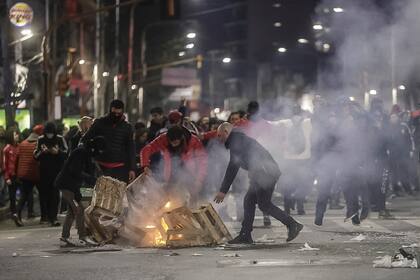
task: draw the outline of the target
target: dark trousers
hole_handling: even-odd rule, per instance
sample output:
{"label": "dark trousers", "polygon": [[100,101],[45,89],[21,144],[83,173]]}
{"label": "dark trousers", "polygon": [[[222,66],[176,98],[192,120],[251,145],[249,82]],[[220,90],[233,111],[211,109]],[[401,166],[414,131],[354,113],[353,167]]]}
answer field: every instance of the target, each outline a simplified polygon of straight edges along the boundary
{"label": "dark trousers", "polygon": [[289,226],[296,221],[292,217],[288,215],[282,210],[276,206],[271,202],[272,195],[274,190],[277,179],[263,184],[256,182],[251,179],[249,189],[244,198],[244,220],[243,218],[241,233],[244,234],[250,234],[253,229],[253,224],[255,216],[256,205],[258,204],[259,209],[263,212],[273,217],[289,227]]}
{"label": "dark trousers", "polygon": [[318,179],[318,195],[316,204],[315,217],[321,221],[323,220],[327,207],[328,202],[331,197],[332,190],[334,182],[334,178],[330,177],[335,175],[328,176],[326,173],[325,176],[320,176]]}
{"label": "dark trousers", "polygon": [[38,191],[40,209],[41,221],[47,221],[48,219],[48,211],[47,198],[48,196],[46,192],[42,186],[42,184],[37,184],[36,187]]}
{"label": "dark trousers", "polygon": [[101,167],[102,171],[104,176],[109,176],[118,180],[121,181],[128,183],[129,175],[128,176],[129,171],[127,167],[124,166],[115,168],[106,168],[102,166]]}
{"label": "dark trousers", "polygon": [[375,176],[368,183],[370,202],[379,211],[386,210],[386,195],[390,177],[389,170],[379,165],[376,170]]}
{"label": "dark trousers", "polygon": [[11,214],[17,214],[17,200],[16,196],[19,186],[16,180],[17,179],[11,179],[12,183],[9,185],[8,186],[9,199],[10,203],[10,208]]}
{"label": "dark trousers", "polygon": [[50,222],[55,222],[57,219],[58,210],[59,196],[59,190],[54,187],[54,183],[52,182],[41,182],[40,187],[42,194],[42,196],[40,192],[40,201],[41,207],[44,206],[46,213],[45,212],[46,217],[43,218],[45,218]]}
{"label": "dark trousers", "polygon": [[20,190],[21,192],[21,196],[18,205],[18,215],[20,219],[23,208],[25,207],[25,204],[27,204],[28,217],[33,215],[33,193],[34,183],[30,181],[23,179],[21,179],[21,186]]}
{"label": "dark trousers", "polygon": [[86,237],[85,227],[84,222],[84,209],[80,200],[75,198],[75,194],[68,190],[61,190],[63,199],[68,205],[68,209],[66,217],[63,224],[62,235],[63,238],[70,238],[70,231],[74,220],[76,220],[76,225],[78,232],[79,238],[82,239]]}

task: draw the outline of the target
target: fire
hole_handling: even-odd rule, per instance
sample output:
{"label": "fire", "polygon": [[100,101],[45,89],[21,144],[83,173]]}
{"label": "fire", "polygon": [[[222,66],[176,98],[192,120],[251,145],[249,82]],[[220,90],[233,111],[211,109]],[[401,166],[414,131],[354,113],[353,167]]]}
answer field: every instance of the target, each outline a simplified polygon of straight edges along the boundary
{"label": "fire", "polygon": [[148,225],[144,228],[149,229],[153,229],[157,227],[154,225]]}
{"label": "fire", "polygon": [[171,202],[169,200],[164,206],[165,209],[169,210],[171,206]]}

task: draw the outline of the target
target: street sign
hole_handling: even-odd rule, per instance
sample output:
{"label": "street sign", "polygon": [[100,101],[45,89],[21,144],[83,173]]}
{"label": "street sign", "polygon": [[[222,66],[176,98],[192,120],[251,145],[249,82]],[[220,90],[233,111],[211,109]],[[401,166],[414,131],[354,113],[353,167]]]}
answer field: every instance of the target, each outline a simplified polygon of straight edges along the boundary
{"label": "street sign", "polygon": [[33,11],[31,7],[27,4],[23,2],[18,2],[10,8],[9,12],[9,16],[10,22],[14,25],[18,27],[23,27],[31,23],[33,19]]}

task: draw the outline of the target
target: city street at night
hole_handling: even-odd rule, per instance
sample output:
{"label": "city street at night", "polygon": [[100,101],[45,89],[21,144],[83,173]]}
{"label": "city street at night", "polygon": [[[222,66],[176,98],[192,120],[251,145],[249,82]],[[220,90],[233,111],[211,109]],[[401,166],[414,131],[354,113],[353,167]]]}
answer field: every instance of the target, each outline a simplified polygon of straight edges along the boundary
{"label": "city street at night", "polygon": [[307,279],[332,280],[420,280],[420,71],[420,0],[0,0],[0,280],[140,279],[151,280]]}

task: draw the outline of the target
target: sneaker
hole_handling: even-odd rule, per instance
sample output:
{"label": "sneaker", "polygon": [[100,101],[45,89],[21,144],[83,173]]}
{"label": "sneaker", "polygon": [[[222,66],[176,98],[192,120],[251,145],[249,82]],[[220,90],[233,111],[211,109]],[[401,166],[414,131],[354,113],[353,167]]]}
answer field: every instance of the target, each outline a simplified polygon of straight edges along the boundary
{"label": "sneaker", "polygon": [[240,233],[238,236],[228,242],[228,244],[253,244],[254,242],[251,236],[251,234],[246,234]]}
{"label": "sneaker", "polygon": [[388,210],[381,210],[380,212],[379,210],[378,218],[381,219],[394,219],[394,216],[391,214],[390,213]]}
{"label": "sneaker", "polygon": [[293,240],[298,236],[299,232],[303,229],[303,225],[297,222],[295,222],[290,226],[288,228],[288,239],[287,237],[286,241],[289,242]]}
{"label": "sneaker", "polygon": [[82,239],[79,239],[75,240],[71,243],[75,245],[75,247],[85,247],[90,246]]}
{"label": "sneaker", "polygon": [[271,226],[271,221],[269,216],[264,216],[263,219],[264,226],[267,227]]}
{"label": "sneaker", "polygon": [[89,237],[85,237],[80,239],[82,240],[89,246],[99,246],[99,243],[96,242]]}
{"label": "sneaker", "polygon": [[67,238],[61,237],[60,240],[60,247],[75,247],[75,243],[74,245],[69,238]]}
{"label": "sneaker", "polygon": [[356,226],[360,226],[360,220],[358,215],[356,215],[350,220],[352,220],[352,224]]}
{"label": "sneaker", "polygon": [[13,214],[12,217],[12,219],[17,227],[21,227],[24,226],[22,222],[19,218],[17,214]]}
{"label": "sneaker", "polygon": [[318,217],[316,217],[314,223],[314,224],[318,226],[322,226],[323,222],[323,219]]}

